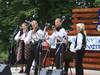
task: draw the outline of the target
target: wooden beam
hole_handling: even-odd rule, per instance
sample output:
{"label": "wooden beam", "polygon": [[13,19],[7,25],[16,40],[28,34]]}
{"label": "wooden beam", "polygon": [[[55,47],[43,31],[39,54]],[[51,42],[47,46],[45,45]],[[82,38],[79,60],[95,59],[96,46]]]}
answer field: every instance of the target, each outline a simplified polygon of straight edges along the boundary
{"label": "wooden beam", "polygon": [[[95,30],[96,29],[96,25],[91,25],[93,24],[89,25],[85,25],[85,29],[88,30]],[[73,25],[71,26],[73,30],[76,29],[76,25]]]}
{"label": "wooden beam", "polygon": [[95,19],[87,20],[89,19],[85,20],[74,20],[73,18],[72,23],[81,23],[92,24],[95,22],[99,22],[97,21],[99,20]]}
{"label": "wooden beam", "polygon": [[81,14],[73,14],[72,17],[74,18],[78,17],[76,18],[98,18],[98,14],[96,13],[86,13],[88,14],[84,13],[86,14],[83,13]]}
{"label": "wooden beam", "polygon": [[[95,30],[86,30],[88,36],[99,36],[100,34],[100,32],[98,32]],[[74,31],[69,31],[68,35],[75,35],[76,34],[76,30],[72,30]]]}
{"label": "wooden beam", "polygon": [[98,32],[95,30],[86,30],[87,34],[88,35],[92,35],[92,36],[96,35],[100,35],[100,32]]}
{"label": "wooden beam", "polygon": [[93,64],[99,64],[100,66],[100,58],[85,58],[84,56],[83,61],[83,63],[87,63],[90,64],[88,63]]}
{"label": "wooden beam", "polygon": [[79,9],[74,9],[73,8],[72,13],[78,13],[83,12],[81,13],[86,12],[97,12],[100,8],[79,8],[81,9],[77,8]]}
{"label": "wooden beam", "polygon": [[[100,65],[98,64],[91,64],[83,63],[84,70],[85,69],[89,69],[96,70],[100,70]],[[75,63],[73,62],[71,62],[70,65],[71,67],[75,67]]]}
{"label": "wooden beam", "polygon": [[68,35],[76,35],[76,31],[74,30],[70,31],[69,30]]}
{"label": "wooden beam", "polygon": [[89,69],[100,70],[100,65],[96,64],[83,64],[83,67],[87,69]]}
{"label": "wooden beam", "polygon": [[86,57],[90,57],[89,58],[91,57],[92,58],[100,58],[100,52],[94,52],[90,51],[92,52],[86,52],[84,56]]}

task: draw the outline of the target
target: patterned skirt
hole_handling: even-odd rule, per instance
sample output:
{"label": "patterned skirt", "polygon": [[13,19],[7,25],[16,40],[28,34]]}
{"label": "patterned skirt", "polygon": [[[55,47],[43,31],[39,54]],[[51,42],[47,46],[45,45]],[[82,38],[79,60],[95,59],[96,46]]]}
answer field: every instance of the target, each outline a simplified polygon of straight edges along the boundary
{"label": "patterned skirt", "polygon": [[24,48],[25,50],[25,45],[23,40],[19,40],[19,41],[16,47],[16,55],[17,63],[22,64],[26,63],[25,62],[24,54],[25,54]]}

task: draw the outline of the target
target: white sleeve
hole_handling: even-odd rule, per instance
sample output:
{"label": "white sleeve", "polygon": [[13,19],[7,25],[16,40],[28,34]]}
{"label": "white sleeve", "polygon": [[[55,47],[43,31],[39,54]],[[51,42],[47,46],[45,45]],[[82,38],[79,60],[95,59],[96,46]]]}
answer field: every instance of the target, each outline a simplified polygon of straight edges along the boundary
{"label": "white sleeve", "polygon": [[39,39],[41,39],[41,40],[45,38],[45,32],[41,30],[39,30],[38,33]]}
{"label": "white sleeve", "polygon": [[74,52],[74,45],[75,47],[74,43],[71,43],[70,47],[70,51]]}
{"label": "white sleeve", "polygon": [[14,39],[16,40],[14,41],[18,41],[20,38],[20,30],[16,35]]}
{"label": "white sleeve", "polygon": [[24,38],[24,43],[27,44],[29,44],[31,40],[32,30],[30,30],[27,35],[25,39]]}
{"label": "white sleeve", "polygon": [[55,33],[55,31],[52,35],[51,34],[47,40],[48,43],[50,44],[54,43],[56,38]]}
{"label": "white sleeve", "polygon": [[50,38],[56,38],[55,31],[53,34],[48,37]]}
{"label": "white sleeve", "polygon": [[67,38],[67,33],[64,28],[62,28],[59,35],[60,37],[64,37]]}
{"label": "white sleeve", "polygon": [[67,33],[64,29],[63,32],[63,37],[64,35],[67,40],[68,38]]}
{"label": "white sleeve", "polygon": [[81,49],[82,45],[82,43],[83,37],[81,33],[78,33],[77,38],[77,45],[75,49],[74,47],[74,51],[76,51],[80,49]]}

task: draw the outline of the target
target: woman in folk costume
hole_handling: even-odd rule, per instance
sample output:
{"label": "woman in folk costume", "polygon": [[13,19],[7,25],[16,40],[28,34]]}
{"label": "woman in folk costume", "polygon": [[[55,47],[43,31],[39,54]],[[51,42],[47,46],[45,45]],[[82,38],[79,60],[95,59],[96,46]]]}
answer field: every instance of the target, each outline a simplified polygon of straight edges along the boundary
{"label": "woman in folk costume", "polygon": [[[68,37],[67,34],[66,30],[62,27],[62,20],[60,18],[56,18],[55,21],[55,27],[54,31],[50,37],[49,37],[47,41],[48,43],[56,45],[55,59],[56,68],[58,68],[56,69],[62,68],[62,58],[61,60],[62,56],[62,52],[66,49],[67,37]],[[51,40],[52,40],[52,41],[51,42]]]}
{"label": "woman in folk costume", "polygon": [[[25,58],[24,54],[25,52],[25,48],[24,39],[26,38],[28,31],[28,27],[26,23],[25,22],[21,24],[19,32],[16,34],[15,39],[17,43],[16,49],[17,53],[17,57],[16,60],[17,58],[17,63],[21,64],[25,64],[24,61],[25,63],[24,56]],[[20,73],[23,72],[23,65],[21,65],[21,68]]]}
{"label": "woman in folk costume", "polygon": [[[41,40],[42,40],[44,36],[44,32],[39,28],[38,23],[36,20],[34,20],[31,22],[32,28],[33,29],[28,32],[28,35],[24,41],[26,45],[29,44],[30,44],[30,48],[29,48],[25,50],[29,52],[26,53],[29,53],[25,55],[27,55],[26,60],[27,58],[27,64],[26,71],[27,75],[29,75],[31,66],[34,59],[35,61],[35,70],[36,72],[38,65],[39,67],[39,52],[40,48],[39,50],[40,47],[39,46],[41,43],[40,39]],[[28,47],[29,47],[29,46],[28,45]]]}
{"label": "woman in folk costume", "polygon": [[[84,51],[86,47],[86,34],[85,27],[84,23],[80,23],[76,24],[76,26],[77,34],[74,48],[71,48],[71,51],[76,53],[75,61],[76,75],[84,75],[83,68],[82,62],[83,64]],[[72,47],[73,47],[73,46],[72,45]]]}

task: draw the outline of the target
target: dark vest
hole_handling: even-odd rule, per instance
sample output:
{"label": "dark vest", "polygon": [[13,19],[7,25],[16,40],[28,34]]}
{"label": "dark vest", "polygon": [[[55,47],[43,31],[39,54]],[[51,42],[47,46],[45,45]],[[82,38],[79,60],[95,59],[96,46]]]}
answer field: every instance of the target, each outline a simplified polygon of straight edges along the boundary
{"label": "dark vest", "polygon": [[[82,44],[82,48],[86,48],[86,37],[84,33],[81,33],[83,37]],[[76,36],[75,47],[76,49],[77,43],[77,38]]]}

